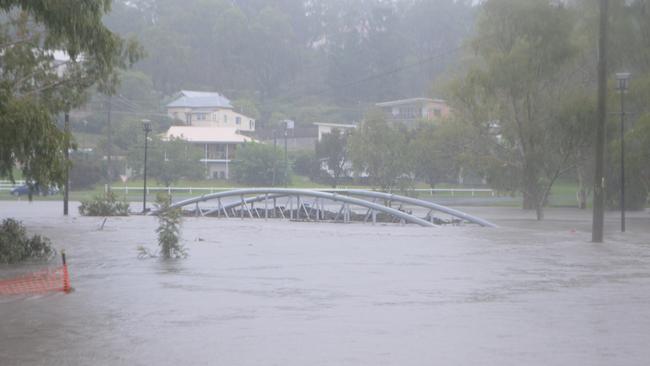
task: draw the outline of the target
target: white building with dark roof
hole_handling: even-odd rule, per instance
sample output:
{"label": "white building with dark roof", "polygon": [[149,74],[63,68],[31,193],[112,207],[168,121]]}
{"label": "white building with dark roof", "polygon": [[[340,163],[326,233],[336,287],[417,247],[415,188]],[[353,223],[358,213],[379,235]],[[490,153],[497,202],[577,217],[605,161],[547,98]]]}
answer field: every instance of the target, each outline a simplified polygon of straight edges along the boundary
{"label": "white building with dark roof", "polygon": [[421,98],[411,98],[399,100],[389,101],[375,104],[382,109],[389,121],[402,123],[410,126],[414,125],[417,121],[431,121],[448,117],[451,112],[447,102],[441,99]]}
{"label": "white building with dark roof", "polygon": [[323,135],[331,133],[333,130],[337,129],[342,132],[347,132],[353,130],[357,128],[357,124],[346,124],[334,123],[314,122],[313,124],[317,126],[318,132],[317,141],[321,141],[323,136]]}
{"label": "white building with dark roof", "polygon": [[241,113],[235,111],[229,99],[222,95],[216,92],[206,92],[182,90],[176,95],[174,100],[167,105],[167,112],[170,117],[176,120],[183,121],[186,126],[205,127],[223,127],[232,128],[242,131],[255,131],[255,120]]}

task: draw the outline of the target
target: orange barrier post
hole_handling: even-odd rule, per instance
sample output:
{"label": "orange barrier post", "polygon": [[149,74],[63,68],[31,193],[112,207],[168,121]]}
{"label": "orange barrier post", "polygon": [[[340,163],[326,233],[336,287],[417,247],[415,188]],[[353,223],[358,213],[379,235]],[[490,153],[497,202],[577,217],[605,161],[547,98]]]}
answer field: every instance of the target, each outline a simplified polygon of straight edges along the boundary
{"label": "orange barrier post", "polygon": [[71,290],[69,275],[66,259],[65,251],[63,249],[61,252],[63,268],[63,291],[67,293],[69,293]]}
{"label": "orange barrier post", "polygon": [[69,274],[65,254],[62,250],[61,254],[63,263],[62,267],[35,272],[12,279],[0,280],[0,295],[11,295],[34,294],[43,293],[51,291],[61,291],[68,293],[72,291],[70,284]]}

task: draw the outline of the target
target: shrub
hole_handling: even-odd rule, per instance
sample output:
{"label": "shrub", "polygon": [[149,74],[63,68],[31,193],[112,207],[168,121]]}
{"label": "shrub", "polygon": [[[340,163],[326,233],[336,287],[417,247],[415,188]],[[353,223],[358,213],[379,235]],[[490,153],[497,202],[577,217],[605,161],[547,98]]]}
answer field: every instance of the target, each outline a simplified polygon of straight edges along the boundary
{"label": "shrub", "polygon": [[79,213],[84,216],[128,216],[129,208],[129,204],[126,202],[117,200],[114,192],[109,192],[104,195],[95,196],[92,200],[83,200],[79,208]]}
{"label": "shrub", "polygon": [[235,160],[232,164],[232,175],[237,182],[250,185],[256,185],[260,186],[267,185],[282,185],[290,183],[290,173],[287,168],[282,151],[271,146],[253,142],[243,144],[237,151],[237,156]]}
{"label": "shrub", "polygon": [[300,175],[306,176],[313,181],[319,180],[321,174],[320,161],[316,157],[314,151],[297,151],[292,154],[293,160],[293,171]]}
{"label": "shrub", "polygon": [[29,238],[25,228],[21,222],[9,218],[2,221],[0,228],[0,263],[15,263],[31,259],[40,259],[45,260],[50,258],[56,253],[51,247],[50,239],[36,235]]}
{"label": "shrub", "polygon": [[185,248],[179,243],[180,227],[182,220],[182,213],[180,208],[170,208],[171,202],[171,198],[166,193],[158,193],[156,201],[159,212],[158,215],[159,226],[157,230],[161,256],[165,259],[174,258],[181,258],[187,255]]}
{"label": "shrub", "polygon": [[95,160],[80,158],[76,158],[72,160],[72,165],[70,171],[70,175],[71,187],[76,190],[87,189],[92,187],[103,179],[103,170],[99,160]]}

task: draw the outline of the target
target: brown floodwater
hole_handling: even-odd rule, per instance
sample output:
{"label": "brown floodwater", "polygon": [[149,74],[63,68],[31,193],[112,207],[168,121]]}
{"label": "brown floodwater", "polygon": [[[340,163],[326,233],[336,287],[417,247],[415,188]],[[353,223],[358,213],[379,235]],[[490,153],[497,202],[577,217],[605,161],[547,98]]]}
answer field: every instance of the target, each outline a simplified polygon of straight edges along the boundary
{"label": "brown floodwater", "polygon": [[[138,259],[138,245],[156,250],[155,217],[109,218],[101,231],[102,218],[62,217],[60,202],[0,202],[0,218],[12,216],[22,220],[32,232],[49,236],[57,249],[66,248],[74,293],[0,297],[0,365],[538,365],[648,365],[650,353],[650,213],[631,213],[627,234],[617,233],[617,213],[608,214],[606,244],[589,243],[590,213],[569,209],[548,210],[545,222],[535,222],[532,214],[509,208],[467,208],[468,212],[496,222],[500,228],[488,229],[475,226],[424,228],[414,226],[347,224],[204,218],[185,218],[182,237],[190,257],[180,260]],[[40,265],[0,266],[0,279],[44,267]]]}

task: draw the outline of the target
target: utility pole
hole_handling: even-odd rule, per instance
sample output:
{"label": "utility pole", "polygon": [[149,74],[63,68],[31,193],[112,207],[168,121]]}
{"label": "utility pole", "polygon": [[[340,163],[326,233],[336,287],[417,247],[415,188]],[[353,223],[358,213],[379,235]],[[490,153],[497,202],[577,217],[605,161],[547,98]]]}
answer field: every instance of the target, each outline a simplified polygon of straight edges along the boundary
{"label": "utility pole", "polygon": [[110,191],[111,183],[113,179],[112,160],[112,135],[111,112],[111,105],[112,99],[111,101],[112,96],[109,94],[107,97],[107,146],[106,150],[107,154],[107,186]]}
{"label": "utility pole", "polygon": [[598,109],[596,129],[596,134],[594,194],[593,210],[592,233],[592,242],[603,243],[604,216],[604,190],[605,186],[604,165],[605,132],[606,112],[607,82],[607,55],[608,11],[608,0],[600,0],[600,16],[599,37],[598,54],[599,58],[598,63]]}
{"label": "utility pole", "polygon": [[65,174],[64,197],[63,214],[68,217],[69,209],[69,186],[70,182],[69,175],[70,161],[69,157],[70,141],[70,134],[69,113],[67,110],[64,115],[64,145],[65,167]]}
{"label": "utility pole", "polygon": [[149,120],[143,120],[143,130],[145,134],[144,157],[144,171],[143,194],[143,214],[146,214],[147,210],[146,208],[147,186],[147,159],[148,139],[148,135],[151,131],[151,125]]}
{"label": "utility pole", "polygon": [[284,149],[285,171],[285,187],[287,186],[289,179],[289,173],[288,150],[288,141],[289,129],[293,130],[295,126],[295,122],[292,120],[287,119],[283,121],[284,127]]}
{"label": "utility pole", "polygon": [[621,186],[620,191],[621,192],[620,197],[621,223],[621,232],[625,232],[626,230],[625,195],[625,138],[624,140],[625,132],[625,122],[624,99],[624,91],[621,91],[621,113],[620,134],[620,138],[621,148],[620,155],[621,173],[620,182]]}
{"label": "utility pole", "polygon": [[273,138],[274,144],[274,149],[273,168],[272,183],[272,187],[275,187],[276,182],[277,166],[277,158],[276,160],[277,153],[276,155],[277,149],[277,132],[275,126],[272,131]]}
{"label": "utility pole", "polygon": [[288,182],[289,171],[288,154],[288,130],[285,125],[284,136],[284,150],[285,170],[285,180],[284,178],[285,183],[285,187],[287,186]]}
{"label": "utility pole", "polygon": [[625,183],[625,117],[624,96],[628,88],[628,81],[631,73],[623,73],[617,73],[616,76],[618,83],[618,89],[620,93],[620,106],[621,110],[620,117],[620,142],[621,144],[620,157],[621,170],[620,185],[621,183],[620,192],[621,228],[621,232],[625,232],[626,228]]}

